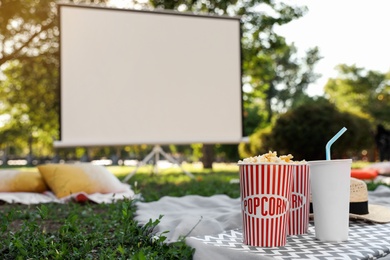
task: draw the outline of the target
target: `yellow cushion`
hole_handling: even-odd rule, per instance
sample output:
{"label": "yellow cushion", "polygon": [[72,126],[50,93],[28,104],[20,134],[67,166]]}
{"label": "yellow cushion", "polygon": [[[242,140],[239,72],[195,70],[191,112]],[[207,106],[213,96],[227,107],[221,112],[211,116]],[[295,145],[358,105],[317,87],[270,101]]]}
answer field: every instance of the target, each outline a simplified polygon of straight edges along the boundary
{"label": "yellow cushion", "polygon": [[38,168],[44,180],[49,187],[58,198],[62,198],[76,193],[83,192],[88,194],[99,193],[114,193],[126,191],[129,187],[122,183],[114,176],[114,175],[103,166],[86,163],[82,163],[78,164],[53,164],[39,165]]}
{"label": "yellow cushion", "polygon": [[0,170],[0,192],[31,192],[40,193],[49,190],[45,183],[40,173],[38,172],[30,172],[18,170]]}

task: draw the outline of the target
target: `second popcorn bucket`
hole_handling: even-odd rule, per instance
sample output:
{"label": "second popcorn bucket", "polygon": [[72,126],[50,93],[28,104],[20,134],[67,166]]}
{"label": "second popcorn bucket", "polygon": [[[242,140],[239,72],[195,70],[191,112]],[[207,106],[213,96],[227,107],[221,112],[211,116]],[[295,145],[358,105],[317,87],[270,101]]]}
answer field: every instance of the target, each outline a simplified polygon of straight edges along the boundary
{"label": "second popcorn bucket", "polygon": [[288,235],[299,235],[307,233],[309,225],[310,203],[310,179],[309,164],[305,162],[306,163],[300,163],[294,164],[293,169],[293,175],[292,196],[290,202],[289,222],[288,229]]}
{"label": "second popcorn bucket", "polygon": [[256,163],[241,161],[238,163],[240,174],[240,182],[241,204],[243,224],[243,243],[251,246],[268,247],[276,247],[285,246],[288,229],[290,202],[292,193],[293,173],[293,164],[283,163],[261,162]]}

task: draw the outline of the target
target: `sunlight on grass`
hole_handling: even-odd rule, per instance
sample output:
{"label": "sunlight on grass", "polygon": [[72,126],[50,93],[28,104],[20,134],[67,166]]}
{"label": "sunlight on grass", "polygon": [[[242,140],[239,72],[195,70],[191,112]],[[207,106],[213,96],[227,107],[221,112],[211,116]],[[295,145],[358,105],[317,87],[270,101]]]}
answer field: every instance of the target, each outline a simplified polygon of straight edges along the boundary
{"label": "sunlight on grass", "polygon": [[[181,166],[183,169],[191,173],[196,173],[201,174],[213,172],[237,172],[238,174],[239,169],[237,165],[233,163],[213,163],[213,169],[204,169],[202,163],[193,163],[191,164],[187,163],[183,163]],[[107,166],[108,170],[118,177],[124,177],[135,170],[136,168],[135,166]],[[182,169],[177,165],[172,165],[169,167],[159,167],[157,172],[155,175],[175,174],[176,173],[180,174],[184,174]],[[154,171],[154,166],[148,164],[137,169],[136,174],[152,174]]]}
{"label": "sunlight on grass", "polygon": [[[199,162],[193,163],[184,163],[180,164],[182,168],[187,171],[194,174],[204,174],[222,172],[239,172],[239,166],[235,163],[213,163],[213,169],[204,169],[203,164]],[[116,176],[120,178],[124,178],[127,175],[135,170],[137,168],[134,166],[106,166],[106,168]],[[165,165],[162,167],[158,167],[158,172],[153,175],[179,174],[184,174],[182,169],[177,165],[171,164],[173,165]],[[154,165],[148,164],[138,168],[135,174],[149,174],[149,175],[154,173]],[[4,167],[0,167],[0,168],[7,169],[11,169],[25,171],[39,171],[36,167],[23,166],[23,167]],[[363,168],[369,166],[373,162],[359,161],[354,161],[352,164],[352,168]]]}
{"label": "sunlight on grass", "polygon": [[[239,166],[235,163],[213,163],[213,169],[204,169],[202,163],[184,163],[180,166],[185,170],[191,173],[205,174],[213,172],[215,173],[220,172],[239,172]],[[118,177],[124,177],[133,171],[137,167],[133,166],[107,166],[108,170]],[[181,168],[177,165],[173,165],[169,167],[160,167],[155,175],[175,174],[176,173],[180,174],[184,174]],[[138,168],[135,174],[153,174],[154,170],[154,166],[150,164]],[[360,161],[356,161],[352,163],[352,168],[363,168],[369,166],[373,162]]]}

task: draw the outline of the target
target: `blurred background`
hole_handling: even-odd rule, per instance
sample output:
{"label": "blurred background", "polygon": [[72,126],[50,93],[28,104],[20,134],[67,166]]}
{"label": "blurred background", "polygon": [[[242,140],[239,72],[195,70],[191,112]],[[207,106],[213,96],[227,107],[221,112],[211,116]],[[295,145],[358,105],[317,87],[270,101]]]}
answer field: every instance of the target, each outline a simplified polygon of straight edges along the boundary
{"label": "blurred background", "polygon": [[[262,154],[271,150],[283,154],[293,154],[295,160],[306,160],[325,159],[325,145],[330,138],[344,126],[349,130],[332,147],[332,158],[352,158],[356,161],[390,161],[390,71],[385,72],[350,64],[334,64],[335,77],[328,77],[314,94],[308,94],[308,88],[317,82],[322,76],[316,67],[324,57],[319,46],[313,46],[301,49],[277,31],[281,26],[290,24],[310,14],[310,9],[304,5],[296,5],[294,1],[197,0],[191,1],[175,0],[113,1],[63,1],[60,3],[90,4],[113,7],[150,10],[161,9],[242,17],[242,52],[244,136],[249,136],[249,142],[234,145],[210,144],[167,145],[162,148],[180,162],[202,162],[205,168],[210,168],[214,162],[235,162],[242,158]],[[59,137],[59,33],[56,1],[44,0],[0,0],[0,166],[33,165],[48,162],[93,161],[106,165],[133,165],[144,158],[154,147],[149,145],[138,145],[115,147],[95,147],[53,148],[53,141]],[[377,49],[374,42],[369,49]],[[376,56],[375,59],[389,59]],[[203,104],[199,101],[199,110]],[[386,28],[383,24],[383,35]]]}

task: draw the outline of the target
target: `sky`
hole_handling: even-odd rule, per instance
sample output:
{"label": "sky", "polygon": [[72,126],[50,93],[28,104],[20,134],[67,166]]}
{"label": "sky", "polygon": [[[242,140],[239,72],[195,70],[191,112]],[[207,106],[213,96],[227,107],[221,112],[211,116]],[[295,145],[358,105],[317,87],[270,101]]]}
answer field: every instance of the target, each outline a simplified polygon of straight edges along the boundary
{"label": "sky", "polygon": [[299,19],[293,21],[277,29],[276,32],[285,37],[289,43],[294,42],[300,53],[311,47],[318,46],[323,59],[319,61],[314,71],[323,75],[316,83],[309,86],[308,92],[311,96],[323,94],[323,88],[329,78],[333,78],[337,76],[337,71],[333,68],[339,64],[355,65],[368,70],[380,71],[382,73],[390,71],[390,0],[285,0],[284,2],[290,5],[306,5],[309,9],[306,15]]}

